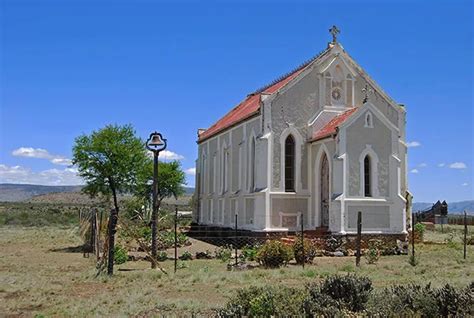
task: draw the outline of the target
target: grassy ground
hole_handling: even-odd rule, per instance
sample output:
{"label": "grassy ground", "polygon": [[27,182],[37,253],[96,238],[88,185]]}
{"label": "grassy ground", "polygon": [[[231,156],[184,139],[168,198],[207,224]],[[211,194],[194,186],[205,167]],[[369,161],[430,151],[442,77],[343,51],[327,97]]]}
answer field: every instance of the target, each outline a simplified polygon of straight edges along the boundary
{"label": "grassy ground", "polygon": [[[238,272],[226,271],[226,265],[217,260],[198,260],[179,262],[181,267],[175,275],[172,270],[173,260],[161,263],[168,273],[150,270],[148,261],[130,262],[117,266],[117,273],[112,279],[105,276],[95,277],[94,258],[84,258],[78,246],[82,243],[77,234],[77,228],[66,226],[33,227],[3,226],[0,230],[0,316],[34,316],[38,314],[46,316],[72,316],[76,317],[97,316],[152,316],[172,313],[176,315],[193,312],[204,316],[212,315],[212,308],[221,306],[236,289],[251,285],[266,285],[278,282],[290,286],[300,286],[308,282],[336,273],[354,272],[371,277],[376,288],[396,283],[413,283],[424,284],[430,282],[436,286],[448,283],[458,286],[464,286],[474,279],[474,246],[468,246],[468,259],[463,261],[460,240],[456,239],[454,244],[418,244],[417,249],[420,262],[415,268],[408,264],[408,256],[385,256],[375,265],[367,265],[363,260],[361,268],[354,268],[354,257],[329,258],[317,258],[314,265],[308,266],[303,270],[300,266],[292,265],[285,268],[272,270],[256,269]],[[426,235],[446,235],[435,232]]]}

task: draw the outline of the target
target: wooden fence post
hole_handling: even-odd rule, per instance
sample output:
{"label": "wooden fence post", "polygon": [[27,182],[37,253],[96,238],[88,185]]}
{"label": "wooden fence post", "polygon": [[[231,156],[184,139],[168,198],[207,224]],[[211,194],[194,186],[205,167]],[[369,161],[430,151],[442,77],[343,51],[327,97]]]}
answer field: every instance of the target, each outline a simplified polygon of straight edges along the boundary
{"label": "wooden fence post", "polygon": [[412,233],[411,237],[412,249],[412,266],[414,266],[416,265],[415,256],[415,214],[412,214]]}
{"label": "wooden fence post", "polygon": [[467,213],[465,209],[464,214],[464,247],[463,256],[464,260],[466,259],[467,245]]}
{"label": "wooden fence post", "polygon": [[362,212],[360,211],[358,211],[357,224],[357,230],[356,249],[356,266],[358,267],[360,266],[361,250],[361,240],[362,220]]}
{"label": "wooden fence post", "polygon": [[303,258],[302,265],[303,270],[305,266],[305,258],[304,241],[304,216],[302,212],[301,214],[301,236],[302,256]]}
{"label": "wooden fence post", "polygon": [[178,253],[177,250],[177,232],[178,214],[178,209],[176,205],[175,204],[175,209],[174,228],[174,267],[174,271],[176,274],[177,268]]}
{"label": "wooden fence post", "polygon": [[236,212],[235,217],[235,229],[234,233],[235,237],[234,239],[235,257],[235,267],[237,270],[238,262],[238,249],[237,244],[238,226],[238,216]]}

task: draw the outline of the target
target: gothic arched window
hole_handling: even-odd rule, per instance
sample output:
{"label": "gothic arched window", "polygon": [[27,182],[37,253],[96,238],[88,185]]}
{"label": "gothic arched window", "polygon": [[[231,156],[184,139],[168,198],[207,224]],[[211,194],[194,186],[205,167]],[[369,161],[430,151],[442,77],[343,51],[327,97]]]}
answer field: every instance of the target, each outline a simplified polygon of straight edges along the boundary
{"label": "gothic arched window", "polygon": [[365,117],[365,123],[364,127],[369,128],[373,128],[373,123],[372,114],[369,112],[368,112]]}
{"label": "gothic arched window", "polygon": [[295,170],[296,172],[295,165],[295,141],[292,135],[289,135],[285,141],[285,192],[295,192]]}
{"label": "gothic arched window", "polygon": [[370,155],[366,155],[364,159],[364,196],[366,197],[370,197],[372,196],[372,192],[371,187],[372,187],[371,182],[371,175],[372,171],[371,166],[371,160],[369,156]]}
{"label": "gothic arched window", "polygon": [[249,179],[249,188],[250,192],[256,191],[255,190],[255,155],[256,151],[255,138],[252,138],[250,143],[250,147],[249,152],[250,150],[249,162],[249,166],[248,168],[250,172]]}

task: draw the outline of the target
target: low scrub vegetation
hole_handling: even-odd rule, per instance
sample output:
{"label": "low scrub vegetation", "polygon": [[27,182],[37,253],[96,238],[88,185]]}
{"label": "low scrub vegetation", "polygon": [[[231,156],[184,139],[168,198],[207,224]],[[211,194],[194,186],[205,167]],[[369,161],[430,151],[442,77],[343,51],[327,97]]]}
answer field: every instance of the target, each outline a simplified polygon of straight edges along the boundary
{"label": "low scrub vegetation", "polygon": [[257,252],[256,259],[260,264],[267,268],[277,268],[281,266],[286,265],[293,259],[293,252],[292,248],[281,242],[277,240],[271,240],[266,242],[259,248]]}
{"label": "low scrub vegetation", "polygon": [[448,284],[439,288],[432,288],[429,284],[425,286],[415,285],[396,285],[377,291],[373,289],[371,281],[368,277],[352,275],[342,276],[337,275],[328,277],[321,282],[307,284],[305,288],[292,288],[281,286],[249,287],[238,291],[227,303],[223,308],[216,310],[219,317],[265,317],[274,316],[281,317],[300,316],[317,317],[321,316],[330,317],[351,316],[360,315],[378,317],[413,316],[438,317],[470,316],[474,314],[474,282],[463,288],[455,288]]}
{"label": "low scrub vegetation", "polygon": [[294,257],[296,261],[298,264],[307,263],[312,263],[313,259],[315,258],[317,254],[317,250],[316,246],[311,240],[298,238],[299,239],[296,239],[293,245],[293,249]]}

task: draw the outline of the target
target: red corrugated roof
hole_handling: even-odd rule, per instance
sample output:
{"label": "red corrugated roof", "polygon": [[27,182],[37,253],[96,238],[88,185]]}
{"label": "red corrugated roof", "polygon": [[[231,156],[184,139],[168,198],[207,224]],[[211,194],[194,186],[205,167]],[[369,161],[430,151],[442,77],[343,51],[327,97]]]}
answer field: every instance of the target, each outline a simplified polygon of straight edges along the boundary
{"label": "red corrugated roof", "polygon": [[235,125],[246,119],[258,114],[260,107],[260,99],[262,94],[272,94],[276,92],[296,77],[313,61],[329,50],[325,50],[313,58],[303,64],[295,70],[260,90],[248,95],[246,99],[240,103],[233,109],[223,117],[210,127],[198,136],[198,142],[201,142],[213,136],[218,133]]}
{"label": "red corrugated roof", "polygon": [[337,128],[349,118],[357,109],[358,108],[352,108],[335,117],[330,121],[323,127],[317,131],[313,133],[313,135],[310,141],[316,141],[330,136],[335,134],[337,132]]}

